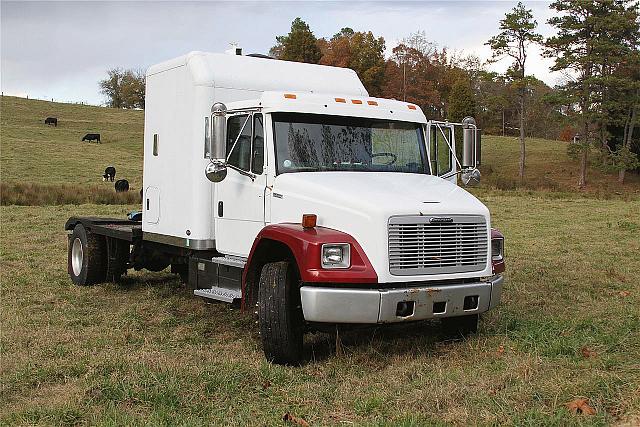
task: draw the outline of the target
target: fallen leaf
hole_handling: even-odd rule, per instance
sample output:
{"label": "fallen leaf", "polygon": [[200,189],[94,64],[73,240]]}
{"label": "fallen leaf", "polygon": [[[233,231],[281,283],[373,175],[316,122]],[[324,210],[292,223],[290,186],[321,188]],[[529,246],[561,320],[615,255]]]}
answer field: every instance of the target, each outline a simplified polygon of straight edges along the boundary
{"label": "fallen leaf", "polygon": [[628,291],[624,290],[626,291],[620,291],[619,294],[621,297],[626,297],[630,295],[630,291]]}
{"label": "fallen leaf", "polygon": [[262,385],[263,390],[269,389],[268,388],[271,386],[271,382],[267,380],[268,381],[265,381]]}
{"label": "fallen leaf", "polygon": [[596,357],[598,353],[588,347],[587,346],[583,346],[580,350],[583,357],[585,358],[589,358]]}
{"label": "fallen leaf", "polygon": [[309,423],[303,419],[301,418],[296,417],[293,415],[289,413],[285,413],[283,417],[283,421],[298,425],[304,427],[310,427]]}
{"label": "fallen leaf", "polygon": [[502,356],[504,353],[505,349],[503,345],[500,345],[497,350],[497,352],[496,352],[498,356]]}
{"label": "fallen leaf", "polygon": [[596,414],[596,410],[590,406],[589,406],[587,398],[579,398],[571,401],[567,403],[567,407],[569,411],[575,414],[594,415]]}

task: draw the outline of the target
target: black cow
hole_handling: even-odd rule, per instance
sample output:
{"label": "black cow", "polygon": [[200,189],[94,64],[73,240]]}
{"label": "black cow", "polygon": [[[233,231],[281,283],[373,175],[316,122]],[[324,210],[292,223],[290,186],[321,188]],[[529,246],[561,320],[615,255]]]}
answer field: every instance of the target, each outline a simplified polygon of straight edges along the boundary
{"label": "black cow", "polygon": [[92,141],[97,141],[97,143],[100,143],[100,134],[88,133],[82,139],[82,141],[87,141],[91,142]]}
{"label": "black cow", "polygon": [[44,122],[47,125],[54,125],[56,128],[58,122],[57,118],[53,117],[47,117]]}
{"label": "black cow", "polygon": [[129,189],[129,184],[127,180],[125,179],[120,179],[122,180],[117,180],[115,183],[115,191],[118,192],[127,192]]}
{"label": "black cow", "polygon": [[109,181],[113,182],[116,174],[116,169],[112,166],[110,166],[105,169],[105,172],[103,176],[103,181]]}

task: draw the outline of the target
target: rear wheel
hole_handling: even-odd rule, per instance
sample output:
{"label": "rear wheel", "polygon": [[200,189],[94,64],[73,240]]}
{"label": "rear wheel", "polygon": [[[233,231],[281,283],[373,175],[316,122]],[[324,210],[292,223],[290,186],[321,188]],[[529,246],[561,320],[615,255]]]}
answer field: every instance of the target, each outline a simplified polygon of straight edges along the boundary
{"label": "rear wheel", "polygon": [[258,295],[258,314],[264,353],[267,359],[275,364],[295,365],[301,362],[303,351],[303,342],[304,320],[301,307],[300,296],[295,268],[287,261],[267,263],[261,271]]}
{"label": "rear wheel", "polygon": [[445,335],[452,337],[461,337],[477,333],[479,321],[479,314],[474,314],[470,315],[455,317],[451,317],[442,319],[442,324]]}
{"label": "rear wheel", "polygon": [[106,242],[104,236],[96,235],[86,230],[82,224],[77,224],[74,228],[71,236],[69,240],[68,255],[68,272],[73,282],[77,285],[90,285],[106,281],[107,271],[107,253]]}

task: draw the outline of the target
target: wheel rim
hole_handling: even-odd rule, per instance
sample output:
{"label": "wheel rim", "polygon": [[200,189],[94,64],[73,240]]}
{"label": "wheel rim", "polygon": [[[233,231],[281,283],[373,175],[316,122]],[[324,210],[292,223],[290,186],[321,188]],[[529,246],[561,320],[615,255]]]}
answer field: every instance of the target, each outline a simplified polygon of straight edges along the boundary
{"label": "wheel rim", "polygon": [[71,259],[72,263],[72,269],[75,276],[79,276],[82,269],[83,261],[83,249],[81,240],[79,238],[75,238],[72,247]]}

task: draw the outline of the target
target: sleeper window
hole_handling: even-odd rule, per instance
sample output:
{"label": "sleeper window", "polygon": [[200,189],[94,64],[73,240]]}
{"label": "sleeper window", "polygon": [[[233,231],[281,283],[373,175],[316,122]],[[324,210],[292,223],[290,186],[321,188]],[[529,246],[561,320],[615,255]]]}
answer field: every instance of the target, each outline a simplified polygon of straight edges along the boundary
{"label": "sleeper window", "polygon": [[241,169],[248,171],[250,167],[251,147],[251,134],[252,128],[249,115],[237,115],[229,118],[227,122],[227,155],[228,163]]}

